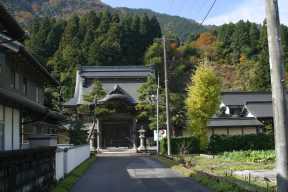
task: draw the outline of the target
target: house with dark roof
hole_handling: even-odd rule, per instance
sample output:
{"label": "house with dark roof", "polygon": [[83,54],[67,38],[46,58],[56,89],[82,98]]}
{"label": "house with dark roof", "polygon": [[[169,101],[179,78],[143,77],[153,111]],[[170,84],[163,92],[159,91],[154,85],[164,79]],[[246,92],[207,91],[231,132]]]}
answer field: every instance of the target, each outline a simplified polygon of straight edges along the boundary
{"label": "house with dark roof", "polygon": [[234,135],[257,134],[263,132],[264,127],[269,124],[273,125],[272,95],[268,92],[223,92],[221,95],[221,99],[220,110],[209,120],[208,125],[208,132],[209,136],[214,135]]}
{"label": "house with dark roof", "polygon": [[[89,94],[93,88],[93,83],[96,79],[101,82],[102,86],[107,95],[96,103],[99,105],[115,101],[119,101],[130,107],[134,108],[137,103],[138,97],[138,90],[143,83],[147,80],[148,76],[153,75],[154,70],[150,67],[140,66],[82,66],[77,70],[76,77],[76,84],[73,98],[69,99],[63,106],[71,111],[76,111],[79,106],[84,105],[91,105],[84,98],[84,96]],[[136,140],[137,122],[135,113],[120,113],[118,112],[104,118],[97,117],[96,133],[92,133],[92,138],[90,141],[91,150],[94,150],[94,146],[96,146],[98,150],[109,147],[127,147],[136,149]],[[93,123],[88,117],[88,123],[85,125],[87,130],[91,133],[93,127]]]}
{"label": "house with dark roof", "polygon": [[[57,130],[59,130],[59,123],[65,120],[65,117],[57,112],[53,111],[44,105],[44,88],[48,85],[55,86],[59,85],[58,81],[52,77],[45,67],[37,61],[37,60],[24,46],[21,42],[24,40],[25,33],[22,29],[0,2],[0,192],[21,191],[48,191],[55,182],[55,162],[57,139]],[[63,167],[64,158],[62,164]]]}
{"label": "house with dark roof", "polygon": [[[44,89],[47,84],[55,86],[59,85],[57,80],[53,78],[43,65],[38,62],[27,50],[21,42],[24,39],[25,33],[15,20],[7,11],[4,6],[0,3],[0,151],[7,150],[16,150],[21,149],[24,142],[24,140],[28,141],[29,134],[25,134],[25,128],[29,127],[33,129],[31,133],[40,133],[44,123],[49,124],[57,124],[58,121],[63,121],[64,117],[60,114],[51,110],[44,105]],[[38,123],[36,122],[42,123],[42,126],[32,125],[30,123]]]}

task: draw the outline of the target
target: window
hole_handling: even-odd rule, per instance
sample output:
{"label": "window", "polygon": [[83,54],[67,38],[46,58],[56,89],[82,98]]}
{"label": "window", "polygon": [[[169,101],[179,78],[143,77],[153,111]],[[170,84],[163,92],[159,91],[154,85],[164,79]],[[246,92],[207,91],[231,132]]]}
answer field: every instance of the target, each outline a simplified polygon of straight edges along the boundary
{"label": "window", "polygon": [[0,105],[0,151],[3,150],[4,150],[4,107]]}
{"label": "window", "polygon": [[5,58],[5,54],[4,53],[0,53],[0,73],[4,71]]}

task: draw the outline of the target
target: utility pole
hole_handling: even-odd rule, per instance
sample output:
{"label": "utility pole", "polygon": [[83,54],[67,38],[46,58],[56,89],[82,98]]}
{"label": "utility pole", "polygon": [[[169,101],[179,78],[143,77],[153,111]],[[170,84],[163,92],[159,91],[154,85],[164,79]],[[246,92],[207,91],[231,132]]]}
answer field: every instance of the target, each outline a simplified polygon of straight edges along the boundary
{"label": "utility pole", "polygon": [[157,153],[159,156],[159,150],[160,152],[159,147],[159,98],[160,80],[159,73],[157,76],[157,86],[156,101],[156,113],[157,129],[157,143],[156,141],[157,147]]}
{"label": "utility pole", "polygon": [[163,44],[164,60],[164,64],[165,82],[165,88],[166,106],[166,117],[167,135],[167,152],[169,157],[171,154],[171,150],[170,133],[170,117],[169,110],[170,112],[169,105],[169,100],[168,83],[168,75],[167,62],[166,43],[166,39],[164,35],[163,38]]}
{"label": "utility pole", "polygon": [[160,89],[159,91],[160,87],[160,77],[158,73],[157,78],[157,88],[156,103],[156,110],[157,126],[157,142],[156,140],[157,146],[157,155],[159,155],[159,150],[160,152],[159,147],[159,93]]}
{"label": "utility pole", "polygon": [[287,139],[288,117],[286,101],[285,78],[284,70],[284,66],[283,51],[281,46],[280,25],[279,15],[278,8],[278,0],[266,0],[266,13],[268,38],[270,61],[270,67],[272,90],[273,109],[274,121],[276,161],[277,188],[278,192],[288,192],[288,159],[288,150],[287,146],[288,142]]}

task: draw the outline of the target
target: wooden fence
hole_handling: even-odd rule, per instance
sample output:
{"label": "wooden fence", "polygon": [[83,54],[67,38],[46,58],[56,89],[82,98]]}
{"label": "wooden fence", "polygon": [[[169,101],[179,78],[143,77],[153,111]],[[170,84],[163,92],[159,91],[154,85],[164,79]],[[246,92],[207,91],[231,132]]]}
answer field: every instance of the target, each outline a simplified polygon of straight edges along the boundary
{"label": "wooden fence", "polygon": [[3,192],[49,192],[54,182],[55,170],[55,155],[56,147],[45,147],[41,148],[29,149],[25,150],[9,151],[0,152],[0,191]]}

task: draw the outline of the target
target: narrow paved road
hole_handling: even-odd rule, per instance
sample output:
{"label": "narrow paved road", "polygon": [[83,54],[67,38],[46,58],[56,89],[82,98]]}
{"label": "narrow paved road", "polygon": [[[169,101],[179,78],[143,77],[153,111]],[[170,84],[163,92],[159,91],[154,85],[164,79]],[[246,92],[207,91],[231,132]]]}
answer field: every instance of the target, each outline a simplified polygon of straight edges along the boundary
{"label": "narrow paved road", "polygon": [[165,167],[157,161],[153,160],[148,157],[141,157],[131,156],[129,157],[98,157],[96,162],[83,177],[82,176],[74,186],[71,192],[208,192],[210,191],[188,178],[186,178],[175,172]]}

